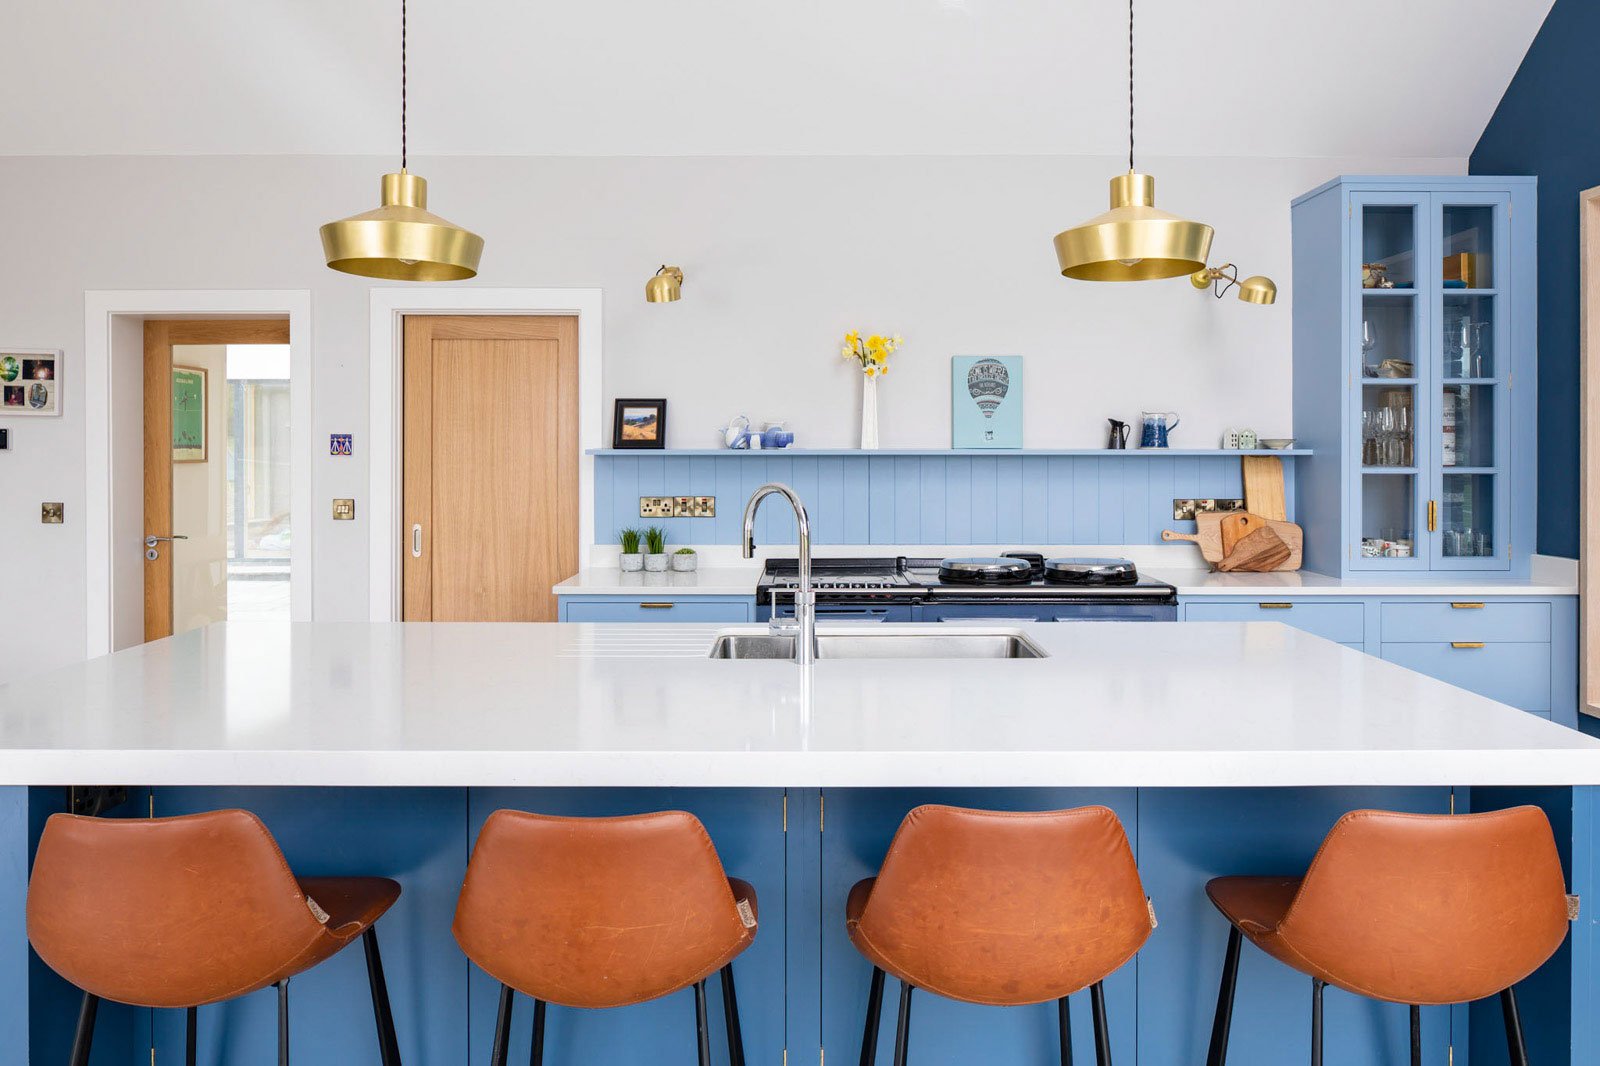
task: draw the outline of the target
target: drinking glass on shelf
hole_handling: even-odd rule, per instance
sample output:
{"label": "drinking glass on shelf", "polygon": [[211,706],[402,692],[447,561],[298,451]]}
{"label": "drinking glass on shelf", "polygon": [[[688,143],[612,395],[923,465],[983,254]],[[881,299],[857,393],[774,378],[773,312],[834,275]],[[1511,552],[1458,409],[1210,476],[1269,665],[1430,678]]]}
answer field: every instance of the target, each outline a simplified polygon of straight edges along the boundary
{"label": "drinking glass on shelf", "polygon": [[1371,320],[1363,319],[1361,348],[1363,355],[1363,375],[1370,377],[1377,376],[1376,366],[1366,357],[1376,349],[1378,343],[1376,330]]}
{"label": "drinking glass on shelf", "polygon": [[1376,411],[1368,409],[1362,409],[1362,462],[1364,466],[1371,466],[1378,465],[1379,452],[1377,440],[1376,417]]}
{"label": "drinking glass on shelf", "polygon": [[1413,430],[1411,416],[1411,409],[1407,407],[1400,407],[1397,411],[1397,429],[1396,433],[1398,465],[1408,467],[1413,466]]}

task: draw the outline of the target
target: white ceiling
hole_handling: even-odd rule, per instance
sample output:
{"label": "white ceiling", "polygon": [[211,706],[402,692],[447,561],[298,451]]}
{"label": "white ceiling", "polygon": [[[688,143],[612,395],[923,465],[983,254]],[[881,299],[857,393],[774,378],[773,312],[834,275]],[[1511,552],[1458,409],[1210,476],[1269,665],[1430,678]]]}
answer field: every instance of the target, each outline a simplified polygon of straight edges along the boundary
{"label": "white ceiling", "polygon": [[[977,154],[1115,154],[1126,150],[1126,7],[1109,0],[411,0],[411,145],[416,155]],[[398,0],[4,0],[0,12],[0,154],[388,154],[398,150]],[[1470,152],[1553,0],[1138,0],[1139,144],[1152,155],[1462,157]]]}

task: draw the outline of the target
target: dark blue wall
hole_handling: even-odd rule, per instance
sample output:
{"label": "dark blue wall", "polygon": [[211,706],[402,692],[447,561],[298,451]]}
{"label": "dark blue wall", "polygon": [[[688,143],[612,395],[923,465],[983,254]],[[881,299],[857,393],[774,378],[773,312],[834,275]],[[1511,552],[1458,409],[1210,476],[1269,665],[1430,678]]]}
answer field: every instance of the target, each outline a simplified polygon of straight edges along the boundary
{"label": "dark blue wall", "polygon": [[1600,40],[1600,4],[1593,0],[1557,0],[1470,158],[1471,174],[1531,174],[1539,177],[1539,212],[1538,551],[1576,558],[1579,532],[1579,340],[1578,193],[1600,185],[1600,69],[1594,49]]}

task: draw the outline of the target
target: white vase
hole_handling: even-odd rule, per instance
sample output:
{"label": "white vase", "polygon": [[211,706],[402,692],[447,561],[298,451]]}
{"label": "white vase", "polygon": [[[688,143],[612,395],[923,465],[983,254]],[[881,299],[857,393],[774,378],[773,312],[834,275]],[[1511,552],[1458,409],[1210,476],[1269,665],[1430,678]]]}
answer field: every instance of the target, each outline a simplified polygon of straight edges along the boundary
{"label": "white vase", "polygon": [[862,378],[863,383],[861,421],[861,450],[877,450],[879,446],[877,395],[878,380],[876,376],[863,373]]}

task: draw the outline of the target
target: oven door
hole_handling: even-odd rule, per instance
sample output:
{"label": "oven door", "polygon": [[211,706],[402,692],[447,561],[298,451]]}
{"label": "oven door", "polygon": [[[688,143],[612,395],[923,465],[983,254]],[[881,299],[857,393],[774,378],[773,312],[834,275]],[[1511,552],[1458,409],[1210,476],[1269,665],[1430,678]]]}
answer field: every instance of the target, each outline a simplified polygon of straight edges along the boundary
{"label": "oven door", "polygon": [[1019,622],[1026,621],[1053,622],[1080,621],[1137,621],[1176,622],[1178,614],[1176,605],[1115,602],[1067,603],[1019,600],[1007,602],[975,603],[945,603],[924,605],[918,609],[918,620],[929,622],[958,622],[979,620]]}
{"label": "oven door", "polygon": [[[833,603],[819,603],[816,607],[817,621],[884,622],[909,622],[914,620],[913,611],[911,605],[898,605],[882,604],[864,605]],[[758,603],[754,619],[759,622],[770,621],[774,610],[768,605]],[[780,601],[776,609],[777,618],[794,618],[794,604]]]}

